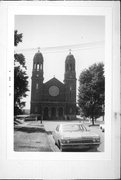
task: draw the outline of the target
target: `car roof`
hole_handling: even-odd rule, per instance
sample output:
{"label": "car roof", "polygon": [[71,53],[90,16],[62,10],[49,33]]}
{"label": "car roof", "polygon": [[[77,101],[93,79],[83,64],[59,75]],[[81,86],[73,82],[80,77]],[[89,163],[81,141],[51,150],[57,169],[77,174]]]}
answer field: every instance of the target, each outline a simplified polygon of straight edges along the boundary
{"label": "car roof", "polygon": [[64,123],[60,124],[61,128],[62,126],[71,125],[85,125],[82,123]]}

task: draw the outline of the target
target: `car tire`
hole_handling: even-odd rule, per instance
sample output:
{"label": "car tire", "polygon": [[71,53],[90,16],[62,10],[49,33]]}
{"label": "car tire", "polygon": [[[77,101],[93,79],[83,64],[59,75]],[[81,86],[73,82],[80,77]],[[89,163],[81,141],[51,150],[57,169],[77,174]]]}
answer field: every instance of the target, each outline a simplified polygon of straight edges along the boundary
{"label": "car tire", "polygon": [[90,146],[90,149],[95,152],[97,152],[97,148],[99,147],[94,146],[96,147],[93,146]]}
{"label": "car tire", "polygon": [[55,140],[55,145],[58,146],[57,142]]}
{"label": "car tire", "polygon": [[58,144],[60,151],[63,152],[63,149],[61,144],[59,140]]}

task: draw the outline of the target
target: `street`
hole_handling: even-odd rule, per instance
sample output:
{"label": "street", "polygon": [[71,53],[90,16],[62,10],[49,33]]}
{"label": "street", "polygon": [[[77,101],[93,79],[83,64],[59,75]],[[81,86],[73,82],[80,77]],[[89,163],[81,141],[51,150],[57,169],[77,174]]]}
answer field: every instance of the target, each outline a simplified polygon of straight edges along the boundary
{"label": "street", "polygon": [[[24,152],[22,151],[31,152],[29,151],[35,152],[39,151],[40,152],[60,152],[59,148],[56,146],[53,138],[52,133],[55,129],[58,124],[63,123],[67,123],[71,122],[72,123],[77,122],[78,124],[79,120],[73,121],[46,121],[48,120],[42,122],[38,121],[29,121],[19,125],[15,127],[14,134],[14,149],[15,151]],[[96,133],[100,135],[101,139],[101,143],[98,149],[97,150],[93,149],[71,150],[71,149],[65,151],[70,152],[103,152],[104,150],[104,134],[99,128],[99,126],[91,126],[90,129],[91,131]],[[86,122],[85,124],[87,125]]]}

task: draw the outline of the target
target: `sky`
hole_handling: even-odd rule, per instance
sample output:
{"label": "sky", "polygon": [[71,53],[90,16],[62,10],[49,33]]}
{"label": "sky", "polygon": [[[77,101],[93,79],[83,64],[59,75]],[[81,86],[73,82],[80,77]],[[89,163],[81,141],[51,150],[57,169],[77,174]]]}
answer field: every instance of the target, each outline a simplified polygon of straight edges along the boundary
{"label": "sky", "polygon": [[[25,56],[27,69],[27,74],[29,77],[29,87],[30,91],[27,94],[29,95],[24,99],[26,102],[25,110],[30,108],[31,85],[31,81],[33,62],[33,58],[36,52],[38,51],[37,48],[40,47],[40,50],[43,55],[44,59],[44,82],[48,81],[55,76],[59,81],[63,82],[64,78],[65,66],[65,61],[66,57],[69,53],[69,49],[71,49],[71,53],[74,55],[76,62],[76,67],[77,89],[77,96],[78,92],[79,83],[78,81],[80,73],[85,69],[92,65],[92,64],[105,61],[105,54],[104,50],[105,38],[105,20],[104,16],[86,16],[54,15],[15,15],[15,30],[18,30],[18,33],[22,33],[23,35],[22,43],[19,43],[15,50],[17,53],[21,53]],[[53,48],[53,50],[46,47],[60,47],[60,48]],[[77,45],[79,44],[78,48],[73,48],[75,47],[71,45]],[[60,46],[65,46],[68,45],[68,48],[62,48]],[[46,48],[46,50],[43,49]]]}

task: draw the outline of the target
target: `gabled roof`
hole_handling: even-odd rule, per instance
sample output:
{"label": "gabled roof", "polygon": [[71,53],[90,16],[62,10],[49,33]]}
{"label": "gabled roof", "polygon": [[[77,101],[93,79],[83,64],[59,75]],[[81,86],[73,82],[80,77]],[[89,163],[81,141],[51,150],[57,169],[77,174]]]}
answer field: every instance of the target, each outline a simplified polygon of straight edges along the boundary
{"label": "gabled roof", "polygon": [[57,79],[57,78],[54,77],[48,81],[44,83],[45,85],[50,84],[57,84],[64,85],[62,82]]}

